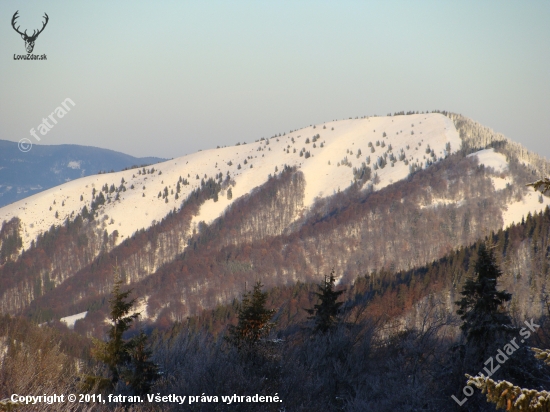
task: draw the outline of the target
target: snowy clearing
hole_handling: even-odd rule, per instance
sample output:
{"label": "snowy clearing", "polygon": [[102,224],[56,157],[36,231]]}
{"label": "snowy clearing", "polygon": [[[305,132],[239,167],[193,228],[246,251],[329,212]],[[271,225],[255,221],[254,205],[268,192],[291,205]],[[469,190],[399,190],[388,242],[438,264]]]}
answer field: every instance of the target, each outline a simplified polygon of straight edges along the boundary
{"label": "snowy clearing", "polygon": [[498,173],[505,171],[509,167],[505,156],[501,154],[496,152],[493,148],[489,148],[468,155],[468,157],[477,156],[479,163],[484,165],[486,167],[490,167],[494,169]]}
{"label": "snowy clearing", "polygon": [[85,318],[88,312],[86,311],[80,313],[65,317],[61,318],[60,321],[66,323],[69,328],[73,330],[76,321]]}

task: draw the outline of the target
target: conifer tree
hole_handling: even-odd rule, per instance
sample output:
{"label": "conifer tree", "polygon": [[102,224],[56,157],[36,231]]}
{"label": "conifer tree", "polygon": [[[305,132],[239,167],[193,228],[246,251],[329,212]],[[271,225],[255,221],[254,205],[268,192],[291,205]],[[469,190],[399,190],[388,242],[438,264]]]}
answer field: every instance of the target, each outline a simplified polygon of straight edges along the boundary
{"label": "conifer tree", "polygon": [[97,339],[93,339],[92,356],[106,366],[108,370],[109,377],[105,378],[100,376],[90,376],[85,379],[85,389],[91,389],[95,387],[102,391],[115,388],[122,374],[131,361],[131,354],[134,349],[135,343],[133,340],[124,339],[123,334],[130,328],[132,323],[140,315],[136,313],[129,315],[136,299],[126,301],[132,290],[122,292],[121,288],[123,281],[120,275],[118,266],[114,268],[115,274],[115,281],[110,301],[110,314],[109,318],[111,325],[108,332],[108,339],[106,342]]}
{"label": "conifer tree", "polygon": [[259,280],[255,285],[253,291],[246,292],[243,297],[238,317],[238,323],[236,326],[232,325],[229,328],[229,334],[228,341],[235,345],[238,349],[250,348],[268,334],[275,324],[270,322],[275,311],[271,309],[266,309],[267,292],[261,292],[263,286]]}
{"label": "conifer tree", "polygon": [[461,292],[462,299],[456,302],[459,307],[457,313],[464,322],[461,327],[469,347],[475,350],[484,359],[484,351],[479,349],[486,348],[488,342],[496,342],[499,336],[508,334],[514,330],[509,314],[503,309],[503,305],[511,299],[511,294],[504,291],[497,290],[497,282],[502,273],[497,265],[493,249],[482,243],[479,249],[473,277],[467,280]]}
{"label": "conifer tree", "polygon": [[342,302],[337,302],[338,298],[345,290],[334,291],[335,278],[334,277],[334,270],[332,270],[328,278],[325,276],[323,285],[318,285],[319,290],[316,294],[320,301],[318,304],[314,305],[314,308],[305,310],[312,316],[308,318],[314,321],[314,326],[313,331],[316,332],[326,333],[336,325],[338,320],[338,315]]}
{"label": "conifer tree", "polygon": [[159,376],[159,370],[158,365],[151,361],[152,351],[148,345],[148,338],[143,329],[132,341],[132,347],[129,353],[130,357],[130,365],[122,372],[122,376],[127,385],[132,389],[135,395],[143,396],[150,392],[151,387],[153,383]]}

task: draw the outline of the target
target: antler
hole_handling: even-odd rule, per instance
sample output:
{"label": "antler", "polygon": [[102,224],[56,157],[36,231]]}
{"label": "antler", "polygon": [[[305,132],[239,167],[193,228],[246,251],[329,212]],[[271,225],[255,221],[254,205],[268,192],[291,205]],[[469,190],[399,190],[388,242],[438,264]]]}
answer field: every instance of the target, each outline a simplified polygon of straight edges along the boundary
{"label": "antler", "polygon": [[33,31],[33,35],[29,38],[35,38],[43,31],[47,24],[49,20],[49,18],[47,14],[45,13],[44,12],[45,16],[42,16],[45,18],[45,22],[43,23],[43,27],[36,33],[35,34],[36,30]]}
{"label": "antler", "polygon": [[23,33],[18,30],[20,26],[19,26],[16,28],[15,26],[16,20],[19,16],[18,15],[18,11],[16,11],[12,18],[12,26],[16,32],[23,36],[27,36],[26,31]]}

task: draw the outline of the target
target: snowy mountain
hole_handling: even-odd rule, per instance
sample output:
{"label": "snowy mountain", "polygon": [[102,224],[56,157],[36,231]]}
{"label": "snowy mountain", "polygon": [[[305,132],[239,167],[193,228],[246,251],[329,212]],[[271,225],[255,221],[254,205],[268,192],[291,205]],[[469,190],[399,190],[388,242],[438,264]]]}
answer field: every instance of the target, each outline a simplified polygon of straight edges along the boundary
{"label": "snowy mountain", "polygon": [[127,282],[138,291],[145,317],[153,321],[171,321],[230,300],[241,292],[243,283],[260,273],[266,286],[313,279],[334,267],[341,282],[352,282],[355,277],[375,269],[399,270],[425,264],[438,258],[454,248],[471,243],[490,230],[497,230],[550,205],[549,198],[527,190],[525,184],[548,170],[548,163],[515,143],[460,115],[433,113],[350,119],[330,122],[283,133],[253,142],[207,150],[147,167],[80,178],[0,208],[0,291],[0,307],[7,312],[28,311],[40,319],[63,318],[82,313],[66,323],[89,326],[105,317],[99,304],[112,285],[112,265],[119,264]]}
{"label": "snowy mountain", "polygon": [[[268,139],[237,146],[206,150],[161,163],[143,170],[130,170],[80,178],[31,196],[0,209],[0,222],[17,216],[21,221],[25,249],[44,231],[81,212],[84,206],[91,207],[95,192],[106,186],[117,191],[105,194],[107,203],[97,212],[115,222],[106,229],[110,234],[117,229],[119,236],[117,242],[124,240],[138,230],[147,228],[161,220],[195,189],[200,188],[201,180],[219,175],[230,176],[235,183],[230,201],[224,195],[216,202],[209,200],[201,207],[199,215],[194,218],[194,225],[202,220],[209,224],[235,200],[266,182],[268,178],[286,165],[299,167],[307,183],[302,207],[309,208],[316,198],[329,196],[348,187],[354,180],[353,168],[360,168],[364,165],[371,169],[371,183],[376,191],[408,176],[412,166],[422,167],[458,150],[461,144],[459,136],[450,119],[439,114],[387,117],[376,117],[338,121],[308,127]],[[175,192],[180,177],[188,181],[189,185],[181,185],[181,190],[176,199]],[[123,187],[117,201],[118,187]],[[162,196],[166,187],[169,196]],[[386,162],[385,168],[376,166]]]}

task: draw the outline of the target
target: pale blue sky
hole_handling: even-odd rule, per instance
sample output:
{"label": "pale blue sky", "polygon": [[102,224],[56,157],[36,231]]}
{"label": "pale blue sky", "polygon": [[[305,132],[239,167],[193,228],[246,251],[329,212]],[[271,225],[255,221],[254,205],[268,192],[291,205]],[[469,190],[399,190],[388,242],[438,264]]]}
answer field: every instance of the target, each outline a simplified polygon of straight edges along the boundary
{"label": "pale blue sky", "polygon": [[[175,157],[207,148],[250,141],[329,120],[399,111],[440,109],[461,113],[512,138],[546,157],[550,157],[550,2],[544,1],[232,1],[119,1],[69,2],[1,0],[0,7],[0,138],[15,141],[32,136],[28,134],[68,96],[77,104],[41,141],[43,145],[69,143],[109,148],[137,156]],[[36,41],[34,54],[47,54],[47,61],[13,61],[13,54],[26,54],[23,41],[9,24],[15,10],[19,10],[19,24],[30,32],[40,27],[44,11],[51,19]]]}

